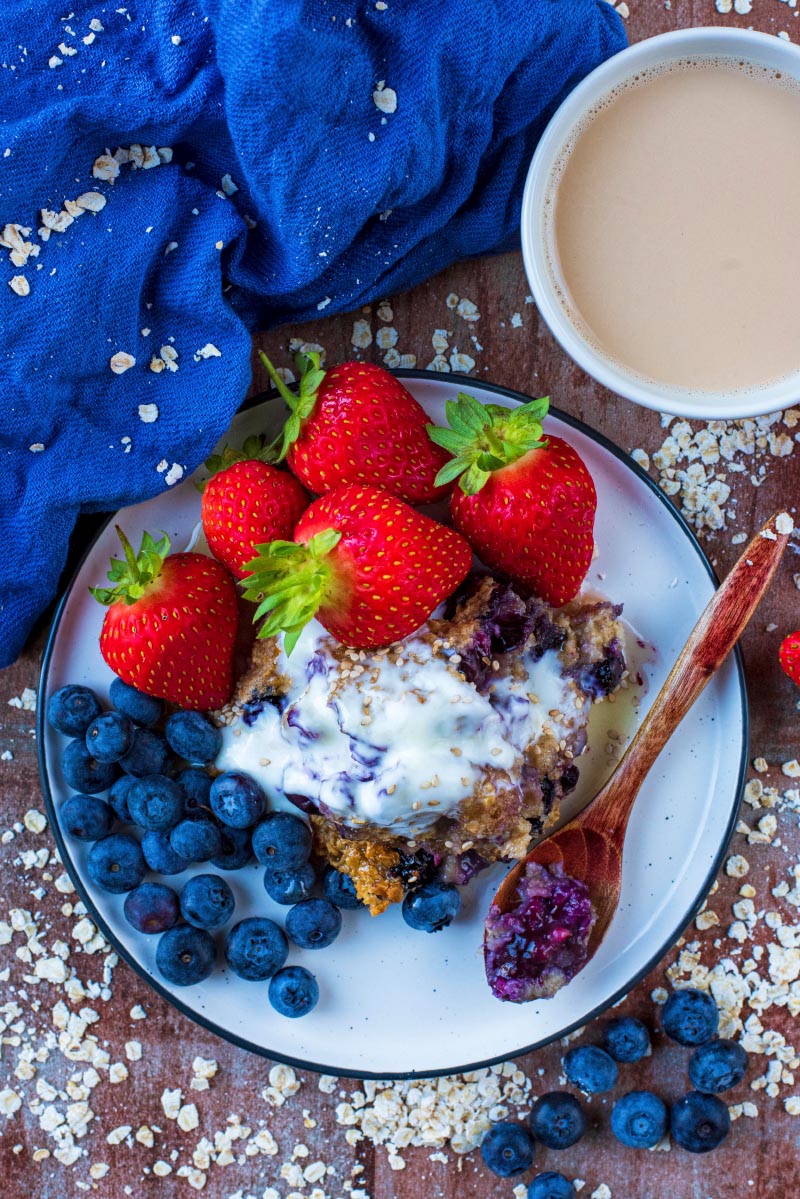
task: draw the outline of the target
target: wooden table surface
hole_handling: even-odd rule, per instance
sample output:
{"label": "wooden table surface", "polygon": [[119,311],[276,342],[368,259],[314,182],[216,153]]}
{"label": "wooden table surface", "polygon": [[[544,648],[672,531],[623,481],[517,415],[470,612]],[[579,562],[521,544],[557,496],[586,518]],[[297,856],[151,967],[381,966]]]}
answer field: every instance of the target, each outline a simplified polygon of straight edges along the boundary
{"label": "wooden table surface", "polygon": [[[476,1152],[460,1159],[446,1146],[447,1162],[431,1160],[429,1148],[403,1149],[404,1169],[391,1169],[386,1152],[365,1139],[352,1148],[334,1117],[334,1107],[358,1085],[344,1080],[330,1095],[320,1091],[317,1076],[302,1071],[300,1090],[278,1108],[263,1098],[271,1064],[218,1040],[175,1012],[126,967],[118,963],[107,995],[66,1004],[73,1012],[88,1004],[100,1017],[89,1029],[114,1062],[125,1062],[130,1076],[115,1084],[102,1066],[89,1098],[88,1132],[81,1136],[80,1113],[71,1115],[79,1157],[72,1165],[56,1158],[48,1104],[61,1111],[74,1099],[61,1088],[87,1064],[67,1061],[55,1044],[53,1006],[65,996],[56,983],[27,984],[22,977],[34,969],[13,952],[27,940],[18,932],[0,960],[0,1010],[4,1023],[0,1086],[20,1092],[22,1106],[0,1126],[0,1156],[4,1199],[71,1197],[90,1189],[104,1197],[189,1194],[196,1185],[211,1199],[276,1193],[341,1197],[358,1188],[373,1199],[479,1199],[512,1195],[514,1180],[503,1182],[485,1171]],[[475,358],[474,375],[535,395],[550,394],[558,405],[602,431],[625,450],[655,451],[667,435],[657,414],[638,409],[601,389],[568,360],[536,317],[518,253],[460,264],[391,302],[398,351],[425,366],[435,356],[430,337],[435,329],[451,330],[450,346]],[[756,1102],[758,1116],[738,1119],[724,1148],[709,1157],[695,1157],[680,1151],[638,1153],[620,1148],[608,1131],[609,1104],[596,1101],[590,1107],[597,1127],[578,1146],[562,1155],[539,1150],[537,1165],[585,1180],[584,1194],[625,1198],[782,1199],[800,1186],[795,1140],[800,1129],[783,1107],[795,1089],[790,1079],[794,1050],[783,1049],[790,1073],[768,1092],[747,1085],[766,1072],[770,1059],[754,1057],[747,1082],[730,1094],[731,1103]],[[776,653],[781,636],[800,622],[800,602],[791,552],[743,643],[752,719],[752,757],[763,756],[771,769],[758,777],[784,791],[792,785],[779,766],[797,754],[798,693],[778,669]],[[103,953],[82,955],[73,934],[78,917],[55,882],[62,870],[52,862],[27,868],[19,855],[54,847],[47,830],[36,834],[20,825],[15,836],[0,839],[6,907],[29,910],[45,947],[60,939],[72,948],[70,962],[84,983],[102,976]],[[3,828],[12,829],[28,809],[42,809],[32,712],[7,704],[27,687],[36,688],[45,630],[41,627],[18,662],[0,675],[0,749],[13,755],[0,761]],[[751,468],[729,476],[736,514],[726,530],[708,534],[704,546],[722,575],[738,554],[733,532],[752,531],[775,509],[794,506],[800,491],[800,448],[786,457],[760,454],[763,478]],[[796,10],[777,0],[756,0],[751,14],[719,16],[712,2],[630,0],[630,40],[671,29],[715,22],[799,35]],[[747,856],[757,912],[776,907],[790,926],[794,909],[769,895],[800,851],[796,814],[779,814],[777,832],[751,845],[738,833],[731,851]],[[376,333],[383,323],[374,311],[321,320],[301,329],[280,329],[256,339],[278,364],[288,364],[289,337],[320,342],[332,363],[350,356],[353,321],[366,316]],[[739,965],[749,953],[727,937],[742,880],[723,875],[710,905],[720,922],[703,932],[688,930],[687,941],[699,940],[707,967],[732,954]],[[685,1090],[686,1052],[657,1036],[655,1056],[625,1071],[625,1088],[652,1086],[672,1099]],[[277,1139],[278,1153],[241,1155],[244,1139],[205,1169],[191,1166],[197,1142],[231,1126],[231,1115],[255,1132],[266,1125]],[[557,1086],[563,1047],[558,1044],[519,1060],[536,1093]],[[677,956],[673,950],[631,994],[622,1009],[657,1024],[651,991],[666,984],[665,969]],[[183,1129],[162,1111],[161,1092],[177,1086],[198,1109],[198,1128]],[[762,1024],[792,1047],[799,1032],[785,999],[762,1014]],[[320,1160],[337,1171],[318,1182],[292,1180],[291,1163],[294,1146],[301,1167]],[[207,1090],[191,1091],[192,1059],[215,1059],[219,1067]],[[444,303],[450,293],[475,301],[480,320],[468,325]],[[107,1144],[110,1130],[158,1126],[128,1144]],[[756,945],[771,941],[776,934],[762,922],[751,931]],[[142,1060],[127,1061],[124,1044],[141,1042]],[[150,1171],[159,1158],[173,1168],[164,1178]],[[374,341],[363,357],[380,362],[384,352]],[[148,1018],[136,1023],[128,1013],[140,1003]],[[789,982],[800,972],[789,949]],[[745,808],[749,827],[763,815]],[[256,365],[254,389],[266,386]],[[2,1111],[16,1103],[0,1093]],[[195,1171],[189,1178],[177,1172],[186,1164]]]}

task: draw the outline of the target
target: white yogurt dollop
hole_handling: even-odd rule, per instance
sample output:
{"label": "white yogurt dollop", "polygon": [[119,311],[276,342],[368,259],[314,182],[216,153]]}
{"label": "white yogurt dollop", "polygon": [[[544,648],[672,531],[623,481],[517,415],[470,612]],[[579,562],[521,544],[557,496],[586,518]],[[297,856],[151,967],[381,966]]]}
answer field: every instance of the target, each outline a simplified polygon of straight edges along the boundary
{"label": "white yogurt dollop", "polygon": [[221,770],[240,770],[257,779],[268,793],[273,809],[298,810],[286,795],[303,795],[343,825],[377,824],[405,836],[421,832],[443,814],[456,810],[475,790],[486,768],[506,770],[513,778],[522,765],[523,751],[549,727],[559,738],[567,736],[576,714],[574,684],[562,677],[558,652],[549,650],[535,663],[527,653],[521,659],[526,677],[499,676],[490,695],[483,695],[422,638],[408,638],[400,656],[366,654],[365,660],[339,662],[331,653],[336,644],[317,621],[308,623],[289,659],[281,652],[277,669],[291,680],[282,711],[268,702],[249,725],[241,716],[223,731],[223,747],[216,763]]}

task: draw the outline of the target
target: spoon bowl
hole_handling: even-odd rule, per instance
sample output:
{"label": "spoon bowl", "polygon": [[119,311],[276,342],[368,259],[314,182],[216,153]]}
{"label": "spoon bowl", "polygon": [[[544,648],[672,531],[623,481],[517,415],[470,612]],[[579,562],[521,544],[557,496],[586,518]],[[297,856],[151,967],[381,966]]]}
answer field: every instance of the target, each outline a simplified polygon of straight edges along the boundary
{"label": "spoon bowl", "polygon": [[[650,709],[611,777],[577,817],[541,841],[507,873],[490,906],[483,942],[490,985],[497,996],[503,998],[490,975],[490,931],[519,909],[524,899],[527,868],[533,863],[551,872],[554,880],[562,877],[586,888],[595,917],[585,946],[575,946],[577,966],[558,978],[558,986],[566,982],[594,956],[608,931],[618,907],[622,881],[623,846],[630,814],[645,778],[673,732],[735,645],[770,583],[788,543],[791,521],[785,514],[775,514],[758,532],[709,602]],[[548,997],[554,993],[551,971],[551,984],[524,995],[526,999]],[[566,928],[556,930],[564,942],[570,936]],[[532,945],[536,928],[528,929]]]}

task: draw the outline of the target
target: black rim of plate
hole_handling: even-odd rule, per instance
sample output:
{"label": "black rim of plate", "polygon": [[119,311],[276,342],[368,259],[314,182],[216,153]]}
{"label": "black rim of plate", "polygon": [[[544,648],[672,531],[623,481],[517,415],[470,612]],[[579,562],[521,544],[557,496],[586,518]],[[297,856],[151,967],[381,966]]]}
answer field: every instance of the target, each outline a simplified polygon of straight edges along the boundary
{"label": "black rim of plate", "polygon": [[[733,795],[730,816],[717,853],[699,892],[681,916],[670,936],[654,951],[643,968],[601,1004],[552,1035],[491,1058],[429,1071],[369,1071],[349,1069],[295,1058],[279,1050],[267,1049],[238,1036],[191,1008],[161,984],[160,980],[145,969],[119,940],[99,912],[71,856],[69,846],[62,834],[50,786],[45,747],[45,701],[48,673],[63,611],[85,562],[103,532],[116,516],[112,514],[90,540],[56,608],[44,651],[40,675],[37,720],[37,744],[39,772],[47,814],[61,859],[79,896],[97,927],[118,954],[155,992],[193,1022],[239,1048],[265,1058],[298,1068],[345,1078],[394,1080],[437,1077],[477,1070],[526,1055],[578,1029],[608,1009],[635,987],[674,945],[699,910],[720,869],[733,833],[747,770],[749,751],[749,712],[741,652],[738,644],[733,651],[741,700],[743,731],[738,779]],[[639,465],[614,443],[582,421],[552,406],[549,414],[590,438],[624,464],[662,503],[692,545],[713,583],[720,582],[689,524]],[[468,390],[475,387],[518,403],[529,402],[529,395],[469,376],[451,373],[441,382],[454,382]],[[438,377],[425,370],[401,369],[391,372],[401,379],[433,381]],[[274,396],[263,393],[246,400],[238,411],[246,411]]]}

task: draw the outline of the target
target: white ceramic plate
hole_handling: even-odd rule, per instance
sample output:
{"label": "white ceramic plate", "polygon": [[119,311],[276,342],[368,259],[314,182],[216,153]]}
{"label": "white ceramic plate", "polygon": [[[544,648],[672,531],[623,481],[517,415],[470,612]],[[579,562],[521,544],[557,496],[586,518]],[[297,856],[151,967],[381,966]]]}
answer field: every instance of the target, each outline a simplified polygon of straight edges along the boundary
{"label": "white ceramic plate", "polygon": [[[86,683],[106,697],[112,676],[100,656],[97,642],[104,612],[86,590],[104,580],[109,557],[118,550],[112,521],[97,535],[57,613],[42,668],[39,737],[42,780],[50,818],[65,863],[92,917],[126,960],[183,1012],[228,1040],[260,1053],[331,1074],[382,1077],[453,1072],[511,1057],[565,1033],[622,996],[675,941],[709,889],[725,851],[735,817],[747,753],[747,713],[740,661],[729,661],[680,726],[646,782],[632,817],[625,850],[621,907],[605,941],[585,970],[553,1000],[522,1005],[502,1004],[492,996],[485,981],[481,949],[483,916],[505,868],[496,865],[463,890],[463,911],[451,927],[433,936],[409,930],[396,908],[375,919],[362,912],[345,912],[343,933],[329,949],[289,955],[315,972],[320,985],[320,1003],[308,1017],[288,1021],[269,1008],[266,984],[244,982],[222,968],[200,986],[174,989],[156,975],[154,962],[156,940],[133,932],[122,916],[123,898],[96,889],[86,876],[86,845],[60,837],[56,810],[68,792],[59,767],[63,738],[44,725],[45,697],[65,683]],[[625,605],[625,617],[658,652],[645,668],[649,684],[641,709],[657,691],[715,586],[710,567],[688,528],[648,478],[624,454],[572,418],[549,416],[545,428],[568,439],[586,461],[598,489],[596,536],[599,553],[587,581]],[[199,496],[189,480],[153,499],[125,510],[120,519],[134,543],[144,529],[168,532],[175,547],[185,546],[199,517]],[[443,420],[445,400],[465,388],[482,400],[512,405],[525,397],[469,379],[441,378],[422,372],[398,372],[435,421]],[[262,913],[281,921],[286,912],[265,896],[259,866],[225,874],[236,893],[236,919]],[[235,444],[279,420],[275,404],[255,406],[237,416],[228,438]],[[580,761],[583,779],[575,804],[594,787],[607,769],[604,732]]]}

